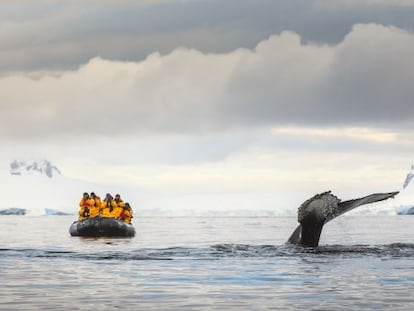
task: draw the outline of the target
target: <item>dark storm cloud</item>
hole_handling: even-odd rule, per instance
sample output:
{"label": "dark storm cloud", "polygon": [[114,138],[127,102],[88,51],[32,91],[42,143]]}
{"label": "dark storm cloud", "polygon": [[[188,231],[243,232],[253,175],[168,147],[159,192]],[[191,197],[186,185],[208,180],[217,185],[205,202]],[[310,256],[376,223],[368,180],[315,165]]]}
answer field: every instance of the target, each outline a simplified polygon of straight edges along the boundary
{"label": "dark storm cloud", "polygon": [[384,126],[403,127],[412,125],[414,114],[414,105],[411,104],[414,93],[410,85],[414,78],[414,68],[410,60],[414,45],[413,34],[392,27],[371,24],[358,25],[336,46],[318,46],[299,43],[299,38],[287,35],[259,44],[255,53],[266,55],[265,50],[269,49],[275,53],[270,57],[265,57],[257,61],[238,67],[235,74],[236,78],[231,81],[228,94],[221,115],[227,118],[243,118],[233,122],[261,124],[312,124],[316,126],[325,125]]}
{"label": "dark storm cloud", "polygon": [[165,54],[180,46],[197,49],[203,52],[225,53],[241,47],[252,48],[263,39],[286,30],[290,30],[300,34],[304,41],[334,44],[340,42],[356,23],[366,23],[391,24],[403,29],[413,30],[414,6],[408,5],[398,5],[399,1],[390,1],[396,5],[385,5],[378,1],[363,1],[355,2],[351,5],[339,5],[350,1],[335,1],[335,7],[328,1],[292,0],[280,1],[267,0],[153,1],[105,1],[21,1],[3,1],[0,5],[0,40],[2,44],[0,51],[0,71],[40,70],[74,68],[97,56],[107,59],[139,61],[155,50]]}
{"label": "dark storm cloud", "polygon": [[56,76],[40,75],[35,79],[28,75],[21,74],[0,78],[0,133],[5,137],[35,137],[64,135],[102,135],[107,136],[140,133],[202,133],[241,128],[264,128],[286,126],[348,126],[397,128],[408,127],[413,128],[414,120],[413,90],[414,66],[412,59],[414,52],[414,35],[402,29],[374,24],[355,25],[342,41],[335,45],[324,45],[305,43],[298,34],[286,32],[262,41],[253,50],[239,49],[224,54],[208,54],[192,49],[178,49],[166,55],[155,53],[140,62],[124,62],[95,58],[77,70],[65,71]]}

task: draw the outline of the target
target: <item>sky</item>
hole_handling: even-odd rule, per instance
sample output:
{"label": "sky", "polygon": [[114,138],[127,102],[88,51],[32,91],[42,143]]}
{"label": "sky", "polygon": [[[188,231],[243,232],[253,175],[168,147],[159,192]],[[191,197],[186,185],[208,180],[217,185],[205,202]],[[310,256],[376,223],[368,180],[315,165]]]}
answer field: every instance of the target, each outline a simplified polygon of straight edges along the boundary
{"label": "sky", "polygon": [[10,1],[0,2],[0,125],[1,161],[6,168],[13,159],[19,160],[45,158],[53,162],[69,178],[126,185],[147,199],[139,204],[158,201],[158,205],[182,205],[188,208],[197,208],[198,202],[222,208],[244,207],[293,208],[315,193],[330,190],[344,199],[375,192],[400,190],[406,174],[414,160],[414,61],[414,0],[218,0],[76,1]]}

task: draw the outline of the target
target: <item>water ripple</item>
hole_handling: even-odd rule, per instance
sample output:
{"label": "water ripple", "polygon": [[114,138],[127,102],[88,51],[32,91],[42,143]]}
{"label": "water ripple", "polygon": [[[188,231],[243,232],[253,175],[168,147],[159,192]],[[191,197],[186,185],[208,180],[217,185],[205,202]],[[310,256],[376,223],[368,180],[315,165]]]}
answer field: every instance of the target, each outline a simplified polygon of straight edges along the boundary
{"label": "water ripple", "polygon": [[304,255],[313,256],[360,257],[373,256],[383,258],[393,258],[414,257],[414,244],[408,243],[395,243],[386,245],[376,245],[372,246],[368,245],[333,245],[321,246],[314,248],[303,247],[291,245],[258,245],[236,244],[217,244],[209,246],[195,247],[144,248],[124,251],[77,252],[73,251],[46,249],[18,248],[6,248],[0,249],[0,256],[17,257],[42,258],[67,258],[81,260],[164,260],[200,259],[215,260],[229,258],[271,258],[300,257]]}

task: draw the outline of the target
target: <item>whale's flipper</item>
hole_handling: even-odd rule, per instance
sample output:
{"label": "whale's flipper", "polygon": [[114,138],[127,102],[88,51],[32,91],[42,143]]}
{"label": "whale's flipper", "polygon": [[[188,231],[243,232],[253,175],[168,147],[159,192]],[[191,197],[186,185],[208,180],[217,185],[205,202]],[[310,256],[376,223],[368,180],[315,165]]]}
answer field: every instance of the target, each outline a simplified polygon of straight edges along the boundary
{"label": "whale's flipper", "polygon": [[298,209],[298,220],[300,224],[292,234],[288,240],[288,243],[297,244],[305,246],[314,247],[318,246],[319,241],[323,226],[328,222],[333,219],[359,206],[392,198],[400,192],[380,193],[373,194],[357,199],[355,199],[342,202],[329,191],[322,193],[318,194],[304,202]]}

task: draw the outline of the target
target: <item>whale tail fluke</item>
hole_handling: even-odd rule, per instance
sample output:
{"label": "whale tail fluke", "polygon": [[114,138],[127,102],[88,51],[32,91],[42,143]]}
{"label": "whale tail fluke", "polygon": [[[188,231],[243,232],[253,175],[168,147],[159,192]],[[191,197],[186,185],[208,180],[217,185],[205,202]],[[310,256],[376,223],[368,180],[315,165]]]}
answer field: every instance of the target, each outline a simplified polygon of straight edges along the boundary
{"label": "whale tail fluke", "polygon": [[333,219],[359,206],[386,200],[390,198],[394,198],[399,192],[379,193],[372,194],[361,198],[344,201],[343,202],[328,191],[316,195],[313,197],[305,201],[298,209],[298,220],[300,224],[292,234],[288,240],[288,243],[312,247],[318,246],[321,233],[324,225]]}
{"label": "whale tail fluke", "polygon": [[396,192],[382,193],[377,193],[366,196],[361,198],[345,201],[338,204],[338,213],[333,218],[328,220],[329,221],[355,208],[359,206],[377,202],[386,200],[390,198],[394,198],[399,192],[400,191],[394,191]]}

